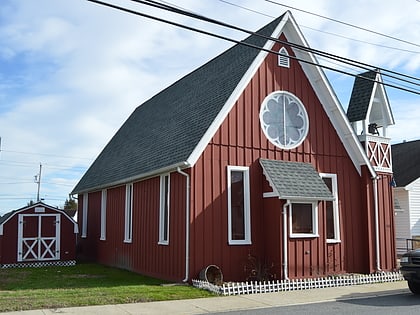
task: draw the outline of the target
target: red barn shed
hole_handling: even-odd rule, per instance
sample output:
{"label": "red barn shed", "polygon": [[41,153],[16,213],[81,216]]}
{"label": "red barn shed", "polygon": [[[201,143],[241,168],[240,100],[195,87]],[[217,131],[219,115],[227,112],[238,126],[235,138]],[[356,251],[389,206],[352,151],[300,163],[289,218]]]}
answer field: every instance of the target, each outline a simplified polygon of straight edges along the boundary
{"label": "red barn shed", "polygon": [[94,261],[173,281],[188,281],[210,265],[220,266],[225,281],[244,280],[251,276],[248,266],[250,256],[256,257],[256,265],[267,266],[262,272],[275,279],[315,277],[348,272],[368,273],[396,268],[392,190],[390,183],[392,175],[389,139],[377,132],[394,123],[379,72],[372,71],[362,75],[355,83],[350,109],[351,121],[347,116],[291,14],[287,12],[255,33],[176,82],[138,107],[109,142],[73,190],[79,196],[80,254]]}
{"label": "red barn shed", "polygon": [[0,268],[20,267],[24,266],[33,267],[52,265],[58,265],[67,266],[76,264],[76,246],[78,227],[76,222],[62,210],[47,205],[39,201],[33,205],[22,208],[8,213],[0,218]]}

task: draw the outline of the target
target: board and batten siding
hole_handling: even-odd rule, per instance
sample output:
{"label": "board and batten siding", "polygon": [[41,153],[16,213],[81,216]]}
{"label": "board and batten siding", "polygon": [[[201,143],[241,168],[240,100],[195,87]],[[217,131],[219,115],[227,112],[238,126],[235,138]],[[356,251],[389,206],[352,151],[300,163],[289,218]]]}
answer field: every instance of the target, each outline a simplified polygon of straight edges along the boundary
{"label": "board and batten siding", "polygon": [[[291,278],[315,277],[346,272],[372,272],[374,257],[373,186],[370,172],[363,165],[361,176],[357,171],[299,63],[294,59],[290,59],[290,69],[277,66],[277,55],[269,54],[258,69],[191,169],[183,170],[191,175],[190,202],[190,233],[189,278],[196,278],[207,265],[215,264],[221,268],[225,281],[245,280],[249,275],[247,263],[249,255],[255,256],[276,279],[284,278],[282,265],[284,258],[282,250],[283,220],[281,213],[285,201],[274,198],[263,198],[263,193],[268,191],[268,185],[259,162],[261,158],[310,163],[320,173],[337,174],[341,238],[341,242],[327,244],[325,228],[325,208],[322,201],[318,206],[319,237],[288,239],[288,252],[289,274]],[[100,241],[100,192],[89,194],[88,234],[93,240],[81,239],[83,247],[101,263],[131,270],[164,279],[180,281],[184,278],[185,258],[185,200],[186,178],[174,171],[170,177],[170,214],[169,245],[159,245],[159,176],[133,183],[133,238],[131,243],[124,243],[124,218],[125,186],[110,188],[107,192],[107,205],[106,240]],[[260,106],[267,94],[280,90],[288,91],[297,96],[305,106],[309,119],[309,134],[299,147],[291,150],[281,150],[270,143],[261,130],[259,118]],[[227,169],[228,165],[249,167],[250,185],[251,245],[228,245]],[[387,210],[380,222],[384,231],[391,222]],[[381,232],[384,240],[381,244],[390,243],[385,232]],[[380,196],[383,203],[390,197],[386,193]],[[282,47],[277,43],[273,49],[278,51]],[[286,47],[292,57],[294,51]]]}
{"label": "board and batten siding", "polygon": [[[196,274],[207,265],[215,264],[221,267],[226,280],[244,279],[247,275],[245,269],[250,254],[258,258],[270,267],[271,271],[278,279],[282,278],[282,232],[283,227],[281,214],[284,201],[263,199],[263,187],[267,186],[259,161],[262,158],[311,163],[320,172],[337,174],[338,181],[341,242],[327,245],[325,231],[323,227],[326,219],[324,206],[319,202],[319,216],[320,236],[316,238],[293,239],[289,241],[289,277],[313,277],[328,274],[356,271],[366,268],[367,242],[368,232],[361,190],[362,182],[360,177],[298,62],[292,59],[290,69],[277,67],[277,55],[268,55],[235,104],[193,168],[191,178],[192,188],[191,266],[192,274]],[[261,131],[259,117],[260,105],[266,96],[275,90],[284,90],[295,94],[305,105],[310,120],[308,138],[297,148],[290,150],[282,150],[272,145]],[[227,165],[246,166],[250,169],[251,203],[251,225],[252,245],[228,245],[227,203]],[[276,44],[274,49],[279,50],[280,46]]]}
{"label": "board and batten siding", "polygon": [[124,242],[125,216],[125,199],[126,189],[124,185],[107,189],[106,218],[106,240],[100,240],[100,231],[101,195],[100,191],[89,194],[88,221],[88,238],[80,240],[83,256],[87,259],[99,262],[103,264],[133,271],[143,274],[169,280],[183,280],[185,267],[185,194],[186,184],[184,176],[176,173],[170,173],[171,184],[170,193],[170,214],[169,245],[159,245],[159,212],[160,190],[160,178],[156,177],[133,183],[133,193],[132,242]]}

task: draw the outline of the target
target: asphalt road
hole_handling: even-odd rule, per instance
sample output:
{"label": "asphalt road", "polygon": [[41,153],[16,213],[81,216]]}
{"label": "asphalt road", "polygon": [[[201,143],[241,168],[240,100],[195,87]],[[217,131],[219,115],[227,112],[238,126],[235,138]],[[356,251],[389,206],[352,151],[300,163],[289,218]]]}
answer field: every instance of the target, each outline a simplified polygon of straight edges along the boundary
{"label": "asphalt road", "polygon": [[249,310],[218,313],[211,313],[214,315],[269,315],[280,314],[309,315],[344,314],[364,314],[369,315],[373,314],[384,315],[389,314],[396,315],[400,314],[403,315],[420,314],[420,296],[416,296],[410,293],[404,293],[391,295],[342,300],[334,302],[327,302],[308,304],[265,308]]}

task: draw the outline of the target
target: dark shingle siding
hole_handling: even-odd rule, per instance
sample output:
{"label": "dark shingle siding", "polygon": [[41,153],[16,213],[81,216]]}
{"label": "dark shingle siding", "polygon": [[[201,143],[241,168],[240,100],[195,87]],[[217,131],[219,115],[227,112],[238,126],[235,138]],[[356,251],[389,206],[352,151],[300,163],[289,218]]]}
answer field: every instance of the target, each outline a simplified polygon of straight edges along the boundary
{"label": "dark shingle siding", "polygon": [[307,163],[260,159],[260,162],[265,172],[277,190],[281,199],[297,199],[328,200],[332,200],[333,196],[326,185],[312,165]]}
{"label": "dark shingle siding", "polygon": [[376,77],[377,71],[369,71],[356,76],[353,87],[347,112],[347,116],[350,122],[360,121],[366,119],[368,109],[371,96],[373,91],[374,81],[373,81]]}
{"label": "dark shingle siding", "polygon": [[[144,103],[136,109],[106,146],[73,190],[73,193],[86,191],[137,176],[186,161],[214,120],[238,84],[257,56],[260,50],[237,44],[201,67],[182,78]],[[266,36],[271,36],[282,17],[280,17],[257,32]],[[253,35],[244,41],[262,48],[266,42],[266,39]]]}
{"label": "dark shingle siding", "polygon": [[393,171],[393,175],[397,185],[397,187],[404,187],[416,180],[420,177],[420,140],[414,140],[416,141],[405,142],[398,144],[392,145],[391,149],[392,155]]}

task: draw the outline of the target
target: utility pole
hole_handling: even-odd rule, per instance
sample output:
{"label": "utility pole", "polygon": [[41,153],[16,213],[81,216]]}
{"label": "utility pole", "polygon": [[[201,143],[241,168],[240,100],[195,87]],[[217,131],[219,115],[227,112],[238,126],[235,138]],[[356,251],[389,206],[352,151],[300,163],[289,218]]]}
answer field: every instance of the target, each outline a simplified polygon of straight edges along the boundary
{"label": "utility pole", "polygon": [[35,184],[36,182],[38,186],[37,191],[37,202],[41,201],[40,200],[40,192],[41,176],[42,169],[42,165],[40,162],[39,173],[40,174],[35,175]]}

